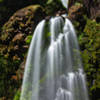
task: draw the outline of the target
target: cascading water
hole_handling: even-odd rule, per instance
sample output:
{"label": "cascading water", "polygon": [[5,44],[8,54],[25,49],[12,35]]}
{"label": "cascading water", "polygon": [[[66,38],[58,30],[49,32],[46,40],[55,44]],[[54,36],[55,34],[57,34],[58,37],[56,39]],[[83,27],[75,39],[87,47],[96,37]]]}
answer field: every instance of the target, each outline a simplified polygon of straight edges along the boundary
{"label": "cascading water", "polygon": [[[25,70],[23,83],[22,87],[22,91],[21,95],[20,100],[88,100],[88,96],[85,79],[85,75],[83,70],[82,65],[77,39],[73,26],[70,21],[66,18],[59,17],[55,17],[50,19],[49,22],[45,20],[41,21],[36,28],[32,40],[29,50],[28,56],[27,58]],[[47,42],[45,38],[49,38]],[[49,26],[48,28],[47,30],[47,26]]]}
{"label": "cascading water", "polygon": [[68,4],[69,0],[61,0],[62,3],[65,8],[68,8]]}

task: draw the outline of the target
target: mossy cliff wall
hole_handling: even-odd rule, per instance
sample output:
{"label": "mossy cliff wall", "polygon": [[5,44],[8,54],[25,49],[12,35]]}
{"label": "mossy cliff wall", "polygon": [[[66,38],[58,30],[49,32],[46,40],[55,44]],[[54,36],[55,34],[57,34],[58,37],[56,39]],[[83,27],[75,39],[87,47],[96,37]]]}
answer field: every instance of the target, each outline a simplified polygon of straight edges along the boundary
{"label": "mossy cliff wall", "polygon": [[24,66],[24,62],[29,45],[31,37],[32,37],[34,29],[40,20],[41,21],[44,17],[44,12],[43,8],[39,5],[32,5],[17,11],[4,25],[0,34],[0,88],[0,100],[12,100],[13,97],[17,90],[17,89],[21,87],[21,81],[23,76]]}

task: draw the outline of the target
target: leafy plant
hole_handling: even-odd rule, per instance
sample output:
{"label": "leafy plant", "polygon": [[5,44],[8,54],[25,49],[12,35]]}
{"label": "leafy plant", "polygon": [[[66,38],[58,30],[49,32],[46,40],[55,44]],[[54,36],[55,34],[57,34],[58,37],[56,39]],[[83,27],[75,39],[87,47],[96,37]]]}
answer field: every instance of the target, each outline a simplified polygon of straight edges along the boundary
{"label": "leafy plant", "polygon": [[99,100],[100,98],[100,96],[98,96],[98,93],[100,89],[100,76],[99,78],[100,74],[100,58],[99,60],[100,54],[100,36],[99,38],[100,34],[100,23],[98,23],[94,20],[87,19],[87,21],[86,25],[84,29],[84,31],[81,35],[80,33],[78,40],[81,48],[81,53],[83,60],[84,68],[87,75],[88,84],[89,88],[89,92],[93,100],[95,96],[95,100]]}
{"label": "leafy plant", "polygon": [[16,93],[15,98],[14,96],[14,100],[20,100],[20,96],[21,92],[18,90]]}
{"label": "leafy plant", "polygon": [[30,43],[32,39],[32,35],[28,35],[30,36],[27,36],[26,43],[29,44],[30,44]]}

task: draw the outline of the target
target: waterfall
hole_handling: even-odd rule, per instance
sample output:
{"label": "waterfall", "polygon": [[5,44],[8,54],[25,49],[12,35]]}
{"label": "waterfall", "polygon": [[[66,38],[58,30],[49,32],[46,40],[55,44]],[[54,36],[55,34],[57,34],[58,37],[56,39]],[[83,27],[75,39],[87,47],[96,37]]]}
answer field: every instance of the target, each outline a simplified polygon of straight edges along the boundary
{"label": "waterfall", "polygon": [[[34,32],[34,33],[30,46],[26,63],[25,69],[23,82],[21,95],[20,100],[89,100],[88,97],[87,89],[85,79],[85,74],[83,68],[81,59],[80,54],[80,52],[76,35],[75,31],[71,22],[66,18],[58,17],[54,17],[50,19],[49,22],[45,20],[41,21],[37,26]],[[48,25],[48,29],[47,27]]]}
{"label": "waterfall", "polygon": [[61,0],[62,3],[65,8],[67,9],[68,7],[69,0]]}

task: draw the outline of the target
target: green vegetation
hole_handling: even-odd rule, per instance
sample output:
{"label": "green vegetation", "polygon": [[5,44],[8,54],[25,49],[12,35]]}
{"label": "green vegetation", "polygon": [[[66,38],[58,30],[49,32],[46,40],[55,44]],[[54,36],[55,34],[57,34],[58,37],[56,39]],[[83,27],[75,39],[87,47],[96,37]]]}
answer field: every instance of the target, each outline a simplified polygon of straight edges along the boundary
{"label": "green vegetation", "polygon": [[20,95],[21,91],[20,93],[19,89],[14,97],[14,100],[20,100]]}
{"label": "green vegetation", "polygon": [[87,22],[84,29],[83,33],[79,35],[79,41],[81,49],[81,52],[83,60],[84,68],[87,75],[88,84],[91,97],[94,100],[99,100],[100,98],[100,96],[98,94],[100,91],[100,23],[98,23],[94,20],[87,19]]}
{"label": "green vegetation", "polygon": [[28,35],[30,36],[27,36],[26,43],[29,44],[30,44],[30,43],[32,39],[32,35]]}
{"label": "green vegetation", "polygon": [[17,88],[19,88],[19,86],[21,83],[22,82],[18,81],[18,77],[16,75],[15,70],[18,69],[18,65],[20,64],[20,61],[16,60],[17,61],[13,61],[9,58],[6,58],[2,55],[0,55],[0,88],[1,86],[0,91],[0,97],[5,97],[6,94],[6,99],[10,100],[8,99],[13,97],[12,96],[15,94]]}

